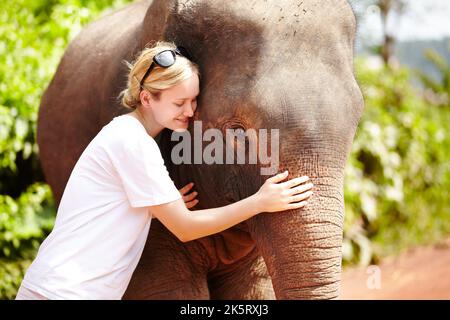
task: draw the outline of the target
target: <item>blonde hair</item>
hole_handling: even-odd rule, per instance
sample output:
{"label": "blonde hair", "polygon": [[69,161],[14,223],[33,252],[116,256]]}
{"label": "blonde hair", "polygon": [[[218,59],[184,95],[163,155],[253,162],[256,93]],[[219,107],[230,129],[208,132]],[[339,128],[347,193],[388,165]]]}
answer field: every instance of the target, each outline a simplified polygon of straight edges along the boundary
{"label": "blonde hair", "polygon": [[[175,49],[176,45],[172,42],[158,41],[154,46],[145,48],[137,54],[137,58],[131,63],[125,60],[124,61],[129,70],[127,81],[127,88],[120,92],[118,98],[123,106],[130,109],[135,109],[141,104],[140,99],[140,94],[141,90],[140,83],[141,80],[153,61],[153,57],[158,53],[164,50],[171,49]],[[159,99],[162,91],[180,83],[190,78],[194,74],[200,77],[199,66],[181,55],[177,55],[175,63],[168,68],[160,67],[157,64],[143,83],[142,87],[149,91],[157,101]]]}

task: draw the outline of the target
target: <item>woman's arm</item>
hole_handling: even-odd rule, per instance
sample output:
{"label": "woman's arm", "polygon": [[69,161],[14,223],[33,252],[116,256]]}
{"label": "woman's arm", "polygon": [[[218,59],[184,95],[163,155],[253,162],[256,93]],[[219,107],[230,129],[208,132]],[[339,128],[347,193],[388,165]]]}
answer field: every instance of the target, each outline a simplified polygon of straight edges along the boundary
{"label": "woman's arm", "polygon": [[171,231],[180,241],[185,242],[193,240],[223,231],[262,212],[273,212],[299,208],[307,204],[306,199],[311,196],[312,191],[308,191],[314,186],[311,183],[300,185],[310,179],[306,177],[295,178],[291,180],[281,183],[288,175],[287,171],[267,179],[258,192],[249,197],[235,203],[221,207],[209,209],[193,211],[189,211],[182,199],[168,203],[149,207],[149,211],[153,215]]}

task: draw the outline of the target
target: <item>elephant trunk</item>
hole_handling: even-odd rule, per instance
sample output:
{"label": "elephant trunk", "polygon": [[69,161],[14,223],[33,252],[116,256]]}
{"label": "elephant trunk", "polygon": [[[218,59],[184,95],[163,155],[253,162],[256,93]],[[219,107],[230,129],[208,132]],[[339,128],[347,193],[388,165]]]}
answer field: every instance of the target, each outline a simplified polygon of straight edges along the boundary
{"label": "elephant trunk", "polygon": [[249,229],[266,263],[277,299],[330,299],[337,298],[339,294],[341,267],[341,256],[344,203],[343,192],[344,168],[346,152],[341,153],[341,159],[329,155],[324,157],[327,150],[323,148],[319,150],[308,150],[294,156],[290,156],[282,162],[290,172],[290,177],[308,175],[313,185],[313,194],[304,208],[278,213],[263,213],[249,221]]}

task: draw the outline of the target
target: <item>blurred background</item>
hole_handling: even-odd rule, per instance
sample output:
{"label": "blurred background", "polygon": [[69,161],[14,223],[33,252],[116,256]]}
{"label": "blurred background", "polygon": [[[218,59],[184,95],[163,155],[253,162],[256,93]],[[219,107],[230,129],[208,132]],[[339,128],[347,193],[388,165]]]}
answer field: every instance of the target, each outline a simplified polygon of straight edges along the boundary
{"label": "blurred background", "polygon": [[[450,298],[450,281],[447,273],[450,263],[450,211],[449,200],[450,178],[450,99],[450,2],[446,0],[350,0],[358,21],[355,49],[355,72],[365,99],[365,107],[346,169],[345,188],[345,221],[343,255],[343,298]],[[41,97],[52,77],[67,45],[87,23],[130,2],[126,0],[0,0],[0,299],[13,299],[25,271],[33,259],[40,244],[52,229],[56,212],[50,188],[45,183],[39,163],[39,152],[36,142],[37,113]],[[416,296],[412,295],[412,288],[416,288]]]}

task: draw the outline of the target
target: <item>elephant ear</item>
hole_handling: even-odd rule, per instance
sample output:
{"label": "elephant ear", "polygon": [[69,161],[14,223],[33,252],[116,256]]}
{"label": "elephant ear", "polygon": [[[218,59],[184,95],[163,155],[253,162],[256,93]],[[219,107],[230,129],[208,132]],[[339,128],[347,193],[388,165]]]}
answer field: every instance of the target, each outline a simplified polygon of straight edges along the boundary
{"label": "elephant ear", "polygon": [[148,8],[143,22],[143,34],[145,38],[141,39],[146,43],[153,40],[163,40],[165,32],[169,22],[169,18],[178,11],[178,0],[153,0],[151,4]]}

